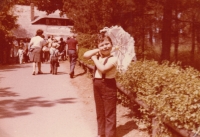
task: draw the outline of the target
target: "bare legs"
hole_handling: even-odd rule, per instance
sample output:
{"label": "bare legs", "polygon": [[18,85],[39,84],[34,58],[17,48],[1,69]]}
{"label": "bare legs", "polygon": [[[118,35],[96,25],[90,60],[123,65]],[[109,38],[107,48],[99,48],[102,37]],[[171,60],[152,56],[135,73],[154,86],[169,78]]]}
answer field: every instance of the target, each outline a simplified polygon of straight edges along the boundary
{"label": "bare legs", "polygon": [[36,69],[37,66],[38,68],[38,74],[42,74],[41,67],[41,62],[33,62],[33,75],[35,75]]}

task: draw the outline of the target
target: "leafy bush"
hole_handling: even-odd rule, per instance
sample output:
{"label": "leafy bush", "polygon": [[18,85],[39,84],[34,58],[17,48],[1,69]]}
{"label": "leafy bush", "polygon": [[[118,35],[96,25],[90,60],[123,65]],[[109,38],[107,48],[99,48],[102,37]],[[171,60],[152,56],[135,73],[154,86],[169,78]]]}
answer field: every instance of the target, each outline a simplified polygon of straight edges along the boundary
{"label": "leafy bush", "polygon": [[96,40],[97,42],[97,35],[93,34],[94,35],[81,33],[77,35],[77,38],[79,47],[91,49],[91,48],[95,48],[97,44]]}
{"label": "leafy bush", "polygon": [[125,89],[130,91],[146,104],[149,106],[149,110],[153,110],[156,112],[157,116],[161,116],[163,121],[169,121],[175,126],[179,128],[184,128],[190,130],[197,131],[200,120],[200,91],[199,93],[200,87],[200,78],[199,80],[200,72],[191,67],[188,67],[184,69],[178,65],[174,64],[170,64],[166,62],[162,64],[159,64],[155,61],[138,61],[131,64],[125,74],[118,74],[117,79],[122,84]]}
{"label": "leafy bush", "polygon": [[79,49],[78,56],[78,60],[82,61],[86,64],[89,64],[94,65],[93,61],[91,60],[87,60],[83,58],[83,54],[87,51],[89,50],[89,49],[81,47]]}

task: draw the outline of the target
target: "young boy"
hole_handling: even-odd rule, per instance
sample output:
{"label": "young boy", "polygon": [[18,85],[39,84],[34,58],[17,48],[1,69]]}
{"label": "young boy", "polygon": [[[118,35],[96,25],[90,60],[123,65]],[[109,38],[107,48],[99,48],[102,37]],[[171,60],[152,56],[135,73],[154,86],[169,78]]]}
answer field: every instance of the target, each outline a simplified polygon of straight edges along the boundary
{"label": "young boy", "polygon": [[92,59],[96,67],[94,77],[93,84],[94,96],[96,107],[97,120],[98,128],[98,137],[116,137],[116,108],[117,94],[117,90],[115,78],[115,75],[117,71],[116,66],[117,68],[117,58],[112,56],[111,54],[112,46],[113,46],[110,37],[106,36],[103,33],[102,35],[99,39],[98,44],[98,48],[85,52],[83,56],[87,59]]}
{"label": "young boy", "polygon": [[50,49],[50,62],[51,68],[50,73],[54,74],[52,75],[57,75],[57,68],[59,65],[59,60],[58,59],[60,58],[58,57],[62,55],[62,53],[60,53],[58,49],[57,50],[58,44],[55,42],[53,42]]}
{"label": "young boy", "polygon": [[21,45],[20,46],[17,52],[17,56],[19,57],[19,63],[22,64],[24,59],[24,51]]}

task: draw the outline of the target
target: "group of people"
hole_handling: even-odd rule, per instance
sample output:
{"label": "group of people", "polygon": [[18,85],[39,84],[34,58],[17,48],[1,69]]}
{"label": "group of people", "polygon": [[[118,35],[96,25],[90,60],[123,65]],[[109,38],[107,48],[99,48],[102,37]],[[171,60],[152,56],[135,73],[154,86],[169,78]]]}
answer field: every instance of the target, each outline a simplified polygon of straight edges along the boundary
{"label": "group of people", "polygon": [[[117,71],[117,58],[111,55],[112,47],[113,45],[110,37],[104,34],[100,34],[98,44],[96,49],[90,50],[84,53],[84,58],[93,60],[95,66],[93,82],[94,97],[95,101],[97,118],[98,133],[98,137],[116,137],[116,112],[117,94],[117,90],[115,78],[115,75]],[[38,67],[38,74],[42,74],[41,65],[41,60],[40,56],[42,48],[46,44],[42,36],[43,32],[42,30],[38,30],[35,37],[32,38],[29,45],[31,50],[32,48],[30,59],[33,63],[33,73],[35,76],[36,68],[36,63]],[[73,38],[69,38],[66,42],[68,46],[67,52],[69,56],[70,62],[70,78],[72,78],[74,74],[74,70],[77,57],[78,46],[76,45],[78,44],[77,40]],[[57,44],[56,42],[52,44],[50,51],[50,55],[51,71],[55,75],[57,72],[57,63],[58,57],[64,54],[57,49]]]}
{"label": "group of people", "polygon": [[45,62],[49,62],[50,60],[50,48],[52,47],[52,43],[56,43],[56,48],[60,51],[58,52],[63,52],[63,53],[59,58],[59,60],[65,60],[67,59],[66,52],[66,43],[63,39],[62,36],[59,40],[55,38],[54,37],[53,35],[49,36],[48,35],[48,39],[45,39],[44,35],[42,35],[45,40],[46,44],[43,46],[42,51],[42,58],[43,60],[41,61]]}
{"label": "group of people", "polygon": [[78,44],[77,40],[72,36],[67,38],[66,42],[62,39],[64,38],[60,38],[60,40],[55,39],[53,36],[49,36],[46,40],[43,34],[43,30],[39,29],[36,32],[36,36],[32,37],[31,39],[28,47],[29,51],[29,56],[30,60],[33,64],[33,70],[32,75],[36,75],[36,69],[38,69],[37,72],[37,74],[43,74],[42,70],[41,69],[41,63],[44,62],[50,62],[50,73],[53,73],[51,74],[56,75],[57,73],[57,69],[59,66],[59,61],[62,60],[67,60],[66,51],[69,58],[70,64],[70,78],[73,78],[74,76],[74,71],[76,63],[77,58]]}

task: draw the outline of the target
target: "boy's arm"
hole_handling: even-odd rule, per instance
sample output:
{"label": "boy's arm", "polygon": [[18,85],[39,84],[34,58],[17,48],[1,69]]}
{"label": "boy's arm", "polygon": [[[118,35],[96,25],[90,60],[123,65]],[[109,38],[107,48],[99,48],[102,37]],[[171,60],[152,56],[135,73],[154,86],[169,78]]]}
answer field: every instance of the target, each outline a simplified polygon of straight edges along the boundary
{"label": "boy's arm", "polygon": [[86,51],[83,56],[83,57],[87,59],[91,59],[91,57],[97,54],[98,52],[99,54],[99,49],[94,49],[92,50]]}

